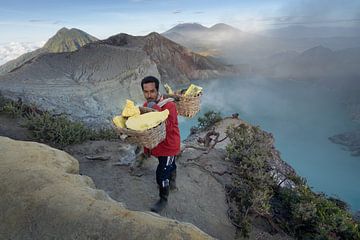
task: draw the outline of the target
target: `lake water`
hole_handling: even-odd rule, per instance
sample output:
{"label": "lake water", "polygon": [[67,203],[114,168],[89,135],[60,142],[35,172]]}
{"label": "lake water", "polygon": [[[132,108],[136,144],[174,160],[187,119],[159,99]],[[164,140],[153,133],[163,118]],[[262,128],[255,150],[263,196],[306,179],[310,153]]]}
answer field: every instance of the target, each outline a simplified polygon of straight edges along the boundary
{"label": "lake water", "polygon": [[[239,113],[240,118],[254,125],[258,125],[264,130],[273,133],[276,147],[281,153],[282,159],[287,162],[296,170],[298,174],[307,179],[309,185],[317,192],[323,192],[330,196],[336,196],[350,204],[354,211],[360,210],[360,157],[354,157],[340,146],[329,141],[328,137],[344,132],[360,128],[360,126],[351,120],[342,102],[345,93],[336,87],[328,87],[312,82],[270,80],[258,78],[246,79],[218,80],[194,83],[204,87],[201,110],[197,117],[209,110],[220,111],[225,117],[235,112]],[[187,137],[191,126],[197,125],[197,118],[189,119],[179,117],[182,140]]]}

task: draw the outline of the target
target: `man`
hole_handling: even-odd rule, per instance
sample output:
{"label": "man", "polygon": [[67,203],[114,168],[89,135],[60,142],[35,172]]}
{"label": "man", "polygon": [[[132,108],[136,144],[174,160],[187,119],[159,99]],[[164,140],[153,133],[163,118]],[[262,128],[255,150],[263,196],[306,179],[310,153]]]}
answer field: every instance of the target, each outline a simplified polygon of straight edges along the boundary
{"label": "man", "polygon": [[156,172],[156,180],[159,187],[159,194],[160,198],[150,210],[158,213],[162,211],[167,204],[169,192],[170,189],[176,189],[175,181],[176,177],[176,167],[175,160],[180,151],[180,133],[178,123],[176,105],[171,98],[164,98],[159,92],[159,80],[151,75],[142,80],[141,84],[144,96],[147,99],[143,106],[146,107],[150,107],[159,111],[167,109],[169,110],[169,115],[166,121],[166,136],[165,140],[159,143],[155,148],[151,149],[144,148],[144,154],[149,155],[150,154],[158,158],[159,163]]}

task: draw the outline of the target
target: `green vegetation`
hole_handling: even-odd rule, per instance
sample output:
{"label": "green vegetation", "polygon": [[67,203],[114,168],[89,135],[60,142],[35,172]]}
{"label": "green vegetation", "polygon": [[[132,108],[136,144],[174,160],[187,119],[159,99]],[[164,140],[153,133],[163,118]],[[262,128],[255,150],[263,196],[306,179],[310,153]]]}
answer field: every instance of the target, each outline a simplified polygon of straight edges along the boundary
{"label": "green vegetation", "polygon": [[265,160],[271,156],[271,136],[257,127],[242,124],[228,128],[227,133],[231,143],[227,146],[227,156],[235,165],[235,172],[232,176],[232,185],[227,187],[227,193],[230,210],[230,218],[234,224],[238,226],[240,234],[244,237],[248,237],[251,229],[251,216],[259,216],[268,221],[275,231],[282,231],[298,239],[360,239],[360,230],[358,224],[352,218],[345,203],[338,199],[332,198],[328,198],[323,194],[317,194],[311,191],[305,180],[295,176],[287,176],[295,184],[292,189],[279,187],[274,181],[269,172],[270,167]]}
{"label": "green vegetation", "polygon": [[99,40],[94,37],[78,29],[72,29],[62,28],[52,37],[47,41],[43,48],[49,51],[50,52],[71,52],[76,50],[88,43],[90,43]]}
{"label": "green vegetation", "polygon": [[22,113],[23,109],[23,107],[20,103],[9,100],[5,98],[0,94],[0,112],[2,112],[9,115],[14,118],[16,117],[20,117]]}
{"label": "green vegetation", "polygon": [[328,198],[323,194],[317,194],[311,191],[311,190],[303,180],[293,189],[278,189],[274,198],[276,201],[281,203],[281,205],[274,205],[274,212],[284,211],[281,215],[276,215],[277,220],[280,222],[283,229],[290,234],[300,239],[360,239],[360,230],[358,224],[353,220],[351,215],[347,210],[345,203],[338,199]]}
{"label": "green vegetation", "polygon": [[268,146],[268,137],[266,133],[261,131],[259,127],[253,127],[245,124],[241,124],[237,127],[232,127],[228,128],[226,133],[229,138],[231,143],[227,147],[227,152],[228,158],[234,162],[234,169],[235,173],[232,178],[234,185],[227,189],[227,193],[230,198],[231,205],[235,205],[235,210],[230,218],[240,227],[240,232],[243,237],[247,237],[250,232],[250,218],[249,214],[255,213],[262,216],[269,215],[270,211],[270,200],[273,194],[273,190],[275,183],[267,170],[268,166],[265,159],[271,156]]}
{"label": "green vegetation", "polygon": [[83,123],[70,121],[66,115],[55,116],[49,112],[43,112],[37,109],[34,105],[30,106],[25,105],[20,101],[16,102],[9,100],[7,100],[0,95],[0,112],[4,113],[14,118],[22,118],[22,125],[28,129],[29,129],[34,139],[51,145],[59,148],[63,148],[68,145],[79,143],[89,140],[103,140],[101,139],[109,140],[119,138],[113,129],[106,129],[94,130],[86,127]]}
{"label": "green vegetation", "polygon": [[203,130],[209,130],[213,125],[222,120],[222,118],[220,112],[209,111],[205,113],[204,112],[204,116],[198,118],[198,129]]}

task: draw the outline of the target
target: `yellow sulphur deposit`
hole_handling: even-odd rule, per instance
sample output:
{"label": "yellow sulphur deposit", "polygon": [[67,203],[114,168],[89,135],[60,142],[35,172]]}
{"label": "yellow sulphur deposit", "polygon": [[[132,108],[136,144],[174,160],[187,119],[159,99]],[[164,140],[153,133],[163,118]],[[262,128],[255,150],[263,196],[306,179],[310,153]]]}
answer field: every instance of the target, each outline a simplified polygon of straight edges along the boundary
{"label": "yellow sulphur deposit", "polygon": [[126,127],[125,122],[126,122],[126,118],[125,118],[122,116],[116,116],[113,118],[113,122],[116,126],[117,127],[124,128]]}
{"label": "yellow sulphur deposit", "polygon": [[195,97],[196,96],[201,92],[202,92],[202,87],[196,86],[198,85],[191,84],[184,94],[184,96],[191,96]]}
{"label": "yellow sulphur deposit", "polygon": [[158,125],[162,122],[166,120],[169,114],[169,112],[166,108],[164,111],[158,112],[151,112],[131,117],[126,121],[126,124],[127,128],[138,131],[144,131],[148,129],[150,129]]}
{"label": "yellow sulphur deposit", "polygon": [[122,116],[125,117],[131,117],[136,115],[140,115],[140,111],[139,107],[136,107],[133,101],[127,99],[126,102],[126,104],[122,112]]}

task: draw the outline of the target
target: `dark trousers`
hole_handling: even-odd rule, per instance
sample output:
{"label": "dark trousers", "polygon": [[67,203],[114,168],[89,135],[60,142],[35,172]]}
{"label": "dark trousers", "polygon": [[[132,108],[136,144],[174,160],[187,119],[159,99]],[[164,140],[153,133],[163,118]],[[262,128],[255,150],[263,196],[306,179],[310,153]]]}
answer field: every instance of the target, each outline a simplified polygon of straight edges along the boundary
{"label": "dark trousers", "polygon": [[158,157],[159,164],[158,164],[156,172],[156,179],[158,186],[159,184],[160,189],[163,188],[168,188],[169,186],[171,173],[172,175],[173,171],[175,171],[177,167],[175,162],[176,158],[176,156],[162,156]]}

